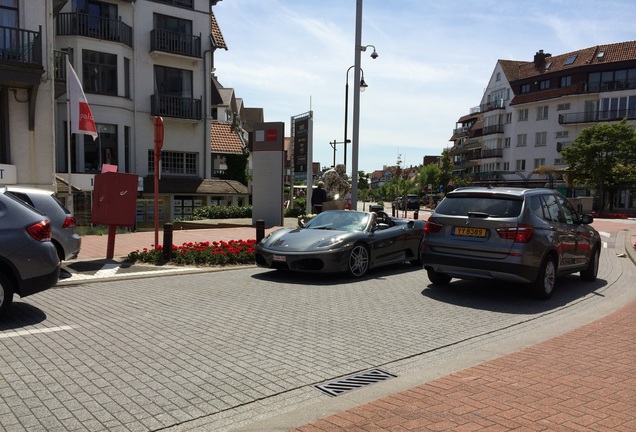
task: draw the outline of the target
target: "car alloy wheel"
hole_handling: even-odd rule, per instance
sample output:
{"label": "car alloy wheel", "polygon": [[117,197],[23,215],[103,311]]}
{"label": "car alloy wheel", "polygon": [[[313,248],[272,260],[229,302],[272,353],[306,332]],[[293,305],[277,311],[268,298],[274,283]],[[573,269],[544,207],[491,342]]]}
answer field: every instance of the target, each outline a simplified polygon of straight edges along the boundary
{"label": "car alloy wheel", "polygon": [[13,290],[12,286],[10,282],[4,275],[0,274],[0,318],[4,316],[7,312],[12,302],[13,294]]}
{"label": "car alloy wheel", "polygon": [[354,246],[350,254],[348,262],[348,271],[351,276],[356,277],[360,277],[364,275],[367,271],[369,267],[369,250],[363,245],[359,244]]}
{"label": "car alloy wheel", "polygon": [[600,252],[600,248],[596,247],[593,251],[591,255],[588,263],[588,267],[580,272],[580,275],[583,280],[592,282],[596,280],[598,272],[599,264]]}
{"label": "car alloy wheel", "polygon": [[538,277],[534,284],[533,288],[535,296],[540,299],[549,299],[553,292],[555,284],[556,274],[556,267],[554,258],[548,257],[542,263]]}

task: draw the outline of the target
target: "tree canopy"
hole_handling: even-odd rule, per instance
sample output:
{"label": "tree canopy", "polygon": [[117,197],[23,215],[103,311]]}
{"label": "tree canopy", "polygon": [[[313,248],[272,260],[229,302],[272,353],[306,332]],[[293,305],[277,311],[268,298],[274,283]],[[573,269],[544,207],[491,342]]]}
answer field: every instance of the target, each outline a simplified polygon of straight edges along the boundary
{"label": "tree canopy", "polygon": [[597,192],[598,197],[604,197],[604,189],[636,182],[636,133],[633,125],[627,124],[625,119],[618,123],[603,123],[584,129],[571,145],[561,150],[563,161],[569,165],[567,177],[570,183],[583,185]]}

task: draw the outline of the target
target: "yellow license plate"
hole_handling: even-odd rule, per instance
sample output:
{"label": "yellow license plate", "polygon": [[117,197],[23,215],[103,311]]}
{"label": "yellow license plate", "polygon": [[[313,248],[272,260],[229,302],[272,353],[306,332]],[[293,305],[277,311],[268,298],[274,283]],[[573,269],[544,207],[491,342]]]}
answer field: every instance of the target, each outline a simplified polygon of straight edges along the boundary
{"label": "yellow license plate", "polygon": [[453,227],[452,235],[458,236],[475,237],[479,237],[483,238],[486,237],[487,230],[483,228],[459,227]]}

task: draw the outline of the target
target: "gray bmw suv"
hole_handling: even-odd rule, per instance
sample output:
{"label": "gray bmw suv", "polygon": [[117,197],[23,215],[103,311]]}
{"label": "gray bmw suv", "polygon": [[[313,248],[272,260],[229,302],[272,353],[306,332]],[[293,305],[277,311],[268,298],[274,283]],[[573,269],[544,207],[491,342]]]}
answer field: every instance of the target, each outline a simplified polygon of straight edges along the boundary
{"label": "gray bmw suv", "polygon": [[552,294],[557,276],[578,272],[583,280],[594,281],[597,276],[601,243],[599,233],[589,225],[594,219],[589,215],[581,216],[562,194],[550,189],[536,189],[493,187],[468,187],[449,192],[438,205],[426,223],[422,258],[429,280],[436,285],[446,285],[453,279],[497,280],[530,285],[537,298],[548,299]]}

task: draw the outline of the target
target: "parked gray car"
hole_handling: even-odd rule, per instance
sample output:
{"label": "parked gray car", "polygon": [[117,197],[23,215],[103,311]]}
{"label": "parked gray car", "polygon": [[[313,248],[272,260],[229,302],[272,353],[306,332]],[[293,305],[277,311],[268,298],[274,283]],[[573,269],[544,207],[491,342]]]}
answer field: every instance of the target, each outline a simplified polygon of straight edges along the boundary
{"label": "parked gray car", "polygon": [[57,283],[60,271],[60,263],[55,246],[51,243],[51,224],[47,217],[7,192],[6,187],[0,187],[0,318],[6,314],[12,302],[14,294],[25,297],[52,287]]}
{"label": "parked gray car", "polygon": [[81,248],[81,238],[76,229],[76,221],[73,215],[55,195],[53,191],[35,188],[20,187],[8,186],[8,192],[27,203],[47,216],[51,223],[51,240],[55,246],[60,260],[62,261],[77,258]]}
{"label": "parked gray car", "polygon": [[589,215],[581,216],[562,194],[550,189],[536,189],[489,187],[467,187],[450,192],[438,205],[427,221],[423,249],[423,264],[429,279],[434,285],[447,285],[452,278],[502,281],[528,284],[536,296],[543,299],[549,298],[552,294],[557,276],[578,272],[583,280],[594,281],[597,276],[601,243],[599,233],[589,225],[594,219]]}

